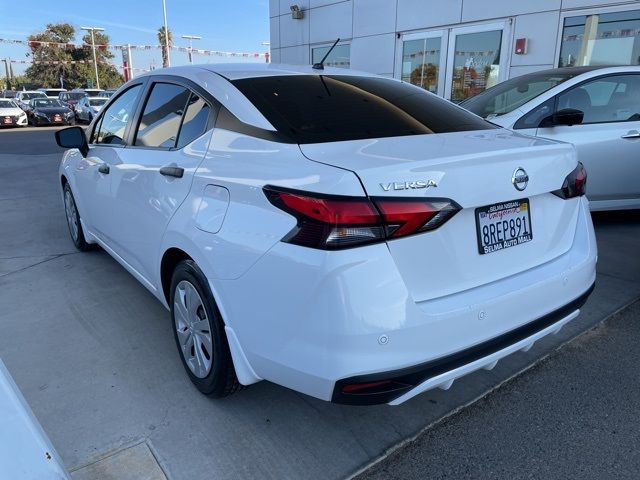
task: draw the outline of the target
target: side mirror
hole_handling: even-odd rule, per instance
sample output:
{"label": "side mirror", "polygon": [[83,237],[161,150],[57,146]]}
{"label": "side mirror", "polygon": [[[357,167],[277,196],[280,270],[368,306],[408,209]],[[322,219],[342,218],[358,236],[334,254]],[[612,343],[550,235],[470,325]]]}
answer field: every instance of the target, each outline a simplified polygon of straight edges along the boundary
{"label": "side mirror", "polygon": [[84,130],[80,127],[76,126],[72,126],[55,132],[56,143],[61,147],[69,149],[72,148],[78,148],[83,157],[88,156],[89,149]]}
{"label": "side mirror", "polygon": [[539,127],[543,128],[563,125],[564,126],[571,126],[583,123],[584,112],[580,110],[569,108],[559,110],[559,111],[543,119],[540,123]]}

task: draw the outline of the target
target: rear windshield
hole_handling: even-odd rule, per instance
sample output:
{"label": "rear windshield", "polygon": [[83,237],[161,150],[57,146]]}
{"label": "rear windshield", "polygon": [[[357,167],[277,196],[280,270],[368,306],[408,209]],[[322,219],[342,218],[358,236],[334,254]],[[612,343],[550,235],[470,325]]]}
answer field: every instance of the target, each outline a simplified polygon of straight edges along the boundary
{"label": "rear windshield", "polygon": [[87,94],[83,92],[73,92],[68,94],[68,98],[74,100],[78,100],[83,98],[88,95]]}
{"label": "rear windshield", "polygon": [[102,99],[103,98],[97,98],[95,99],[90,99],[89,101],[89,105],[92,106],[100,106],[105,104],[107,100],[106,98]]}
{"label": "rear windshield", "polygon": [[334,75],[291,75],[240,79],[232,82],[263,114],[279,133],[296,143],[303,144],[386,137],[490,129],[495,127],[487,122],[434,95],[407,84],[382,78]]}

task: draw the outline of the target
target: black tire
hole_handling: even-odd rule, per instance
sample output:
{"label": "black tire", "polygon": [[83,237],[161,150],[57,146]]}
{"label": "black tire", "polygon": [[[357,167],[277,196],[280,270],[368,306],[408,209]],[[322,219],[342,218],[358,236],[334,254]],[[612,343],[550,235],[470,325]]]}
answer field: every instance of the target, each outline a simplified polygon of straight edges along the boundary
{"label": "black tire", "polygon": [[[71,238],[76,248],[81,251],[87,251],[93,248],[91,244],[87,243],[84,234],[80,220],[80,217],[70,185],[66,183],[63,190],[64,193],[63,198],[65,209],[65,214]],[[73,215],[75,218],[77,229],[77,234],[74,235],[74,229],[72,223],[71,224]],[[72,202],[72,206],[67,204],[68,200]],[[68,209],[72,209],[71,213]]]}
{"label": "black tire", "polygon": [[[221,315],[210,289],[206,278],[195,262],[191,260],[184,260],[177,265],[173,273],[170,291],[170,306],[172,326],[177,348],[184,367],[189,377],[198,390],[205,395],[217,398],[228,396],[243,388],[237,379]],[[175,299],[176,290],[179,284],[185,281],[189,283],[196,289],[204,307],[211,334],[212,346],[211,365],[207,375],[201,378],[195,375],[185,358],[178,334],[178,323],[176,322]]]}

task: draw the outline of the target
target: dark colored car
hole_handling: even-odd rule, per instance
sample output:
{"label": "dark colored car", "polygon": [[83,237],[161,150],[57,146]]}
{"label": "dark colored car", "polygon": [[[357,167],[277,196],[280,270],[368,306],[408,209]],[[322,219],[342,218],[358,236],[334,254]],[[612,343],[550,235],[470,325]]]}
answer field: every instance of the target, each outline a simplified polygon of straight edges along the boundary
{"label": "dark colored car", "polygon": [[29,122],[35,126],[52,125],[75,125],[75,116],[73,111],[68,107],[62,104],[59,100],[51,99],[33,99],[30,108],[27,113],[29,118]]}
{"label": "dark colored car", "polygon": [[3,90],[1,96],[0,94],[0,98],[5,98],[12,99],[16,97],[17,93],[17,91],[15,90],[10,90],[6,89],[8,90]]}
{"label": "dark colored car", "polygon": [[79,101],[88,95],[84,92],[72,91],[70,92],[63,92],[59,94],[58,100],[62,103],[67,106],[71,109],[73,109]]}

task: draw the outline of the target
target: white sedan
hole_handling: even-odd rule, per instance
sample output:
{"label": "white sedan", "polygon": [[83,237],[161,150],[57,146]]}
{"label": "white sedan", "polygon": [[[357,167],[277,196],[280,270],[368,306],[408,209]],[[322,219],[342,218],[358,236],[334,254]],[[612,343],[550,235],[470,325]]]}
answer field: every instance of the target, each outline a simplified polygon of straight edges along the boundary
{"label": "white sedan", "polygon": [[27,114],[11,99],[4,99],[0,98],[0,127],[23,126],[27,126],[28,124]]}
{"label": "white sedan", "polygon": [[511,79],[495,86],[461,104],[465,108],[503,127],[513,129],[520,133],[572,143],[576,146],[579,160],[584,164],[589,174],[589,197],[592,210],[611,210],[640,208],[640,103],[640,67],[636,66],[620,67],[579,67],[554,69],[537,72]]}
{"label": "white sedan", "polygon": [[85,132],[76,126],[55,133],[59,144],[67,148],[58,173],[71,238],[81,251],[100,244],[170,310],[177,347],[189,378],[205,395],[222,396],[264,379],[325,400],[348,404],[401,403],[428,389],[449,387],[454,380],[480,368],[490,369],[504,356],[526,348],[576,317],[595,283],[596,244],[585,192],[586,174],[571,145],[523,136],[496,126],[424,90],[398,81],[342,69],[276,65],[218,64],[163,69],[135,78],[119,89]]}

